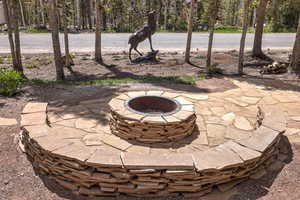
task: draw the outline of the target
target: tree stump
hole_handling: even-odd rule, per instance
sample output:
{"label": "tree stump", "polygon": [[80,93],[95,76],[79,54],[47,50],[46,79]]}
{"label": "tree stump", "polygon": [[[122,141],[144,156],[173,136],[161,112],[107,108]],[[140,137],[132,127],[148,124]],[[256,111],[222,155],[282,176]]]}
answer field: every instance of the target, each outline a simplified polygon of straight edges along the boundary
{"label": "tree stump", "polygon": [[146,55],[142,56],[139,57],[132,60],[131,63],[137,63],[135,64],[144,63],[156,63],[159,61],[156,59],[157,53],[158,55],[159,50],[155,50],[157,51],[148,52]]}

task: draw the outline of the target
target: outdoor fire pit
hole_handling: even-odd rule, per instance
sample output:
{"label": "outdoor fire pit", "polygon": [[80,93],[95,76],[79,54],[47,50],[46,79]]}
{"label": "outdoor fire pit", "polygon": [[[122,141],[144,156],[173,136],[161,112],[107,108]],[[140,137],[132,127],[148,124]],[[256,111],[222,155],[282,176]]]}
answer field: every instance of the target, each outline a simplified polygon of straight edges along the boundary
{"label": "outdoor fire pit", "polygon": [[112,133],[124,139],[133,140],[144,143],[162,143],[176,141],[180,140],[192,134],[195,127],[195,123],[196,117],[193,103],[188,101],[182,97],[169,97],[158,94],[144,93],[142,94],[136,93],[127,93],[112,99],[110,103],[111,113],[110,128],[111,126]]}
{"label": "outdoor fire pit", "polygon": [[139,97],[135,97],[125,102],[126,108],[133,112],[143,115],[148,116],[167,116],[179,111],[181,107],[181,103],[180,105],[176,100],[170,98],[158,96],[141,96]]}
{"label": "outdoor fire pit", "polygon": [[[38,102],[27,104],[22,111],[21,122],[20,146],[24,149],[36,172],[54,180],[60,185],[72,191],[76,194],[85,195],[90,197],[127,195],[141,197],[155,197],[184,195],[184,198],[199,197],[218,187],[221,192],[225,188],[231,187],[253,174],[258,173],[266,166],[270,166],[278,158],[279,144],[282,134],[286,131],[287,119],[286,114],[276,106],[259,106],[252,101],[261,102],[258,98],[244,96],[243,98],[229,97],[225,94],[211,94],[211,96],[194,93],[173,93],[165,91],[140,91],[136,92],[127,92],[115,97],[90,99],[81,101],[75,104],[50,105]],[[241,102],[247,99],[249,103]]]}

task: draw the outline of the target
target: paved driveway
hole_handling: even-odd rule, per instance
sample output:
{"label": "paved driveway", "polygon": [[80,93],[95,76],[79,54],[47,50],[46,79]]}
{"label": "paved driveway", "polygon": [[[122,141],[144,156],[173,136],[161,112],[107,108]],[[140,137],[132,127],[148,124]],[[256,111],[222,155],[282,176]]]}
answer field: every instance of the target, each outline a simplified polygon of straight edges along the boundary
{"label": "paved driveway", "polygon": [[[186,33],[156,33],[153,38],[154,48],[164,51],[184,51],[186,43]],[[51,34],[21,34],[22,53],[50,52],[52,51],[51,38]],[[263,39],[263,48],[280,49],[287,49],[292,47],[295,38],[295,34],[289,33],[279,33],[275,34],[264,34]],[[126,33],[113,33],[109,34],[103,34],[103,51],[123,51],[128,49],[128,38],[130,34]],[[76,52],[86,52],[93,51],[94,47],[94,34],[90,33],[85,33],[81,34],[70,34],[70,43],[71,51]],[[227,49],[227,50],[238,49],[240,40],[241,34],[223,34],[215,34],[214,49],[222,50]],[[206,49],[208,41],[208,33],[193,33],[193,39],[192,48],[202,50]],[[0,52],[9,52],[9,44],[7,39],[7,35],[0,34]],[[246,48],[252,48],[254,34],[247,34]],[[139,46],[143,49],[149,49],[149,44],[147,40]],[[60,38],[63,45],[63,37]]]}

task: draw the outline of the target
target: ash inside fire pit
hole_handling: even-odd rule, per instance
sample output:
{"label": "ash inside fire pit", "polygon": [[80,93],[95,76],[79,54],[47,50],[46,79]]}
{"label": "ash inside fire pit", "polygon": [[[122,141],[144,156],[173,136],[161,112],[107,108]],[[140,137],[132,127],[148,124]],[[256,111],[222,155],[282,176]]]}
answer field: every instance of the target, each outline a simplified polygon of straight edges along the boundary
{"label": "ash inside fire pit", "polygon": [[166,97],[156,96],[139,96],[141,97],[136,97],[128,100],[127,102],[126,100],[126,107],[130,110],[137,113],[144,115],[160,115],[158,116],[165,115],[169,115],[174,113],[180,110],[180,104],[175,100]]}

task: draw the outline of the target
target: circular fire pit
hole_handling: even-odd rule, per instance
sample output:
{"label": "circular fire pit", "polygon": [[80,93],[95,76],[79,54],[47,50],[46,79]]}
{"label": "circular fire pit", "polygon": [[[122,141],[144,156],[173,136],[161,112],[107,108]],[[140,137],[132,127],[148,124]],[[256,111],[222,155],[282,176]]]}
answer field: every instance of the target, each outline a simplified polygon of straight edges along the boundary
{"label": "circular fire pit", "polygon": [[[209,192],[216,187],[221,191],[228,186],[233,186],[251,175],[264,169],[280,158],[277,153],[287,151],[279,146],[280,139],[287,127],[287,114],[276,105],[258,107],[242,103],[238,110],[232,111],[240,101],[220,95],[203,96],[198,94],[186,93],[179,94],[161,91],[145,91],[143,92],[129,92],[115,98],[110,102],[111,114],[111,128],[116,131],[111,134],[110,126],[103,122],[103,112],[108,114],[109,110],[103,98],[92,99],[78,102],[78,104],[69,104],[50,105],[46,103],[34,102],[28,103],[22,111],[21,124],[20,144],[37,172],[54,180],[60,185],[72,191],[76,194],[87,195],[91,198],[101,196],[112,196],[127,195],[141,197],[166,197],[181,195],[185,198],[198,197]],[[139,142],[132,142],[121,138],[113,134],[123,134],[124,139],[127,135],[136,141],[155,135],[160,137],[151,140],[163,141],[172,136],[164,137],[163,132],[156,130],[166,130],[170,135],[175,136],[177,131],[184,135],[194,128],[195,114],[197,115],[196,123],[199,128],[194,130],[192,135],[176,142],[146,145]],[[148,102],[162,100],[154,97],[162,97],[170,106],[157,107],[159,103],[152,104]],[[143,103],[149,103],[147,109],[137,106],[139,101]],[[190,99],[194,104],[185,100]],[[251,119],[256,123],[250,123]]]}
{"label": "circular fire pit", "polygon": [[181,140],[187,136],[191,135],[195,127],[195,123],[196,117],[193,104],[182,97],[173,98],[168,96],[147,94],[145,92],[141,93],[131,93],[129,92],[112,99],[110,103],[111,115],[110,125],[112,133],[124,139],[137,141],[144,143],[163,143]]}
{"label": "circular fire pit", "polygon": [[181,103],[180,105],[176,100],[170,98],[158,96],[139,96],[141,97],[136,97],[132,98],[125,102],[125,105],[127,109],[138,114],[144,115],[147,116],[166,116],[171,115],[179,111],[181,107]]}

